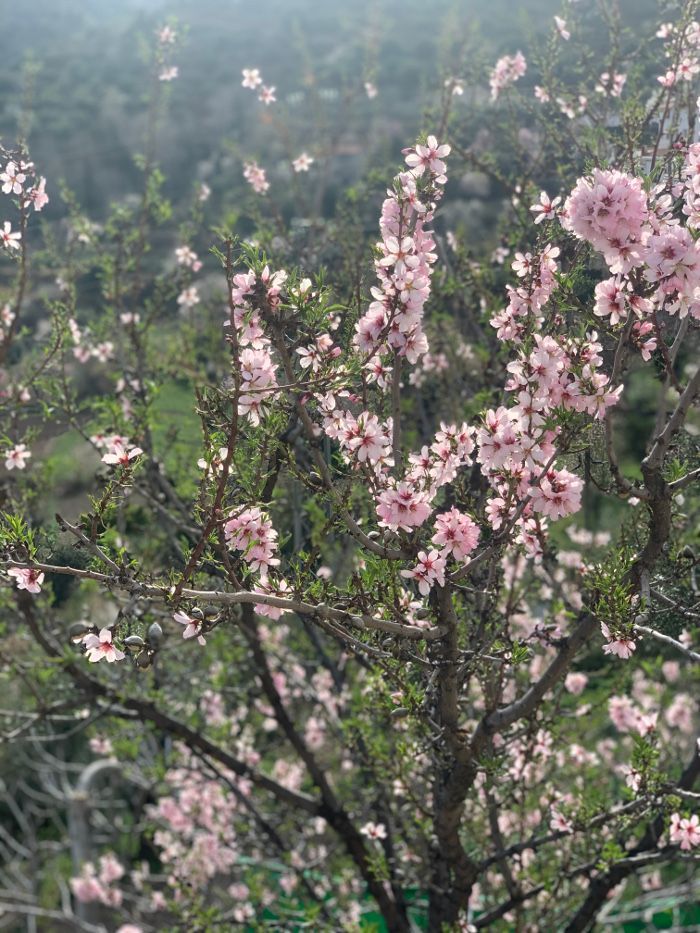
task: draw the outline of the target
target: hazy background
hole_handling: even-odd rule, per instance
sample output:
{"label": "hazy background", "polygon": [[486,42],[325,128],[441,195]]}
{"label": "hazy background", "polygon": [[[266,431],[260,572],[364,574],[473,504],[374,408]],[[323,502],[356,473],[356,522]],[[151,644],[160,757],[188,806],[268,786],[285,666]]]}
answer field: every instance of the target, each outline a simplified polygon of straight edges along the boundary
{"label": "hazy background", "polygon": [[[467,135],[470,113],[486,111],[488,69],[499,55],[529,48],[534,40],[552,32],[552,16],[572,8],[558,0],[241,0],[0,0],[0,138],[10,146],[19,132],[28,136],[31,152],[55,195],[58,181],[67,182],[90,218],[103,218],[110,202],[139,190],[140,176],[132,157],[144,148],[149,70],[148,57],[156,28],[167,22],[176,28],[180,42],[174,56],[180,77],[168,85],[168,113],[160,128],[157,156],[167,178],[166,196],[176,199],[202,180],[211,185],[222,214],[248,192],[240,170],[245,159],[259,158],[272,182],[288,179],[290,159],[304,149],[321,158],[325,147],[334,147],[315,210],[330,216],[339,194],[371,165],[380,170],[394,165],[397,153],[425,124],[425,109],[436,104],[445,75],[465,77],[465,95],[454,103],[464,111]],[[267,109],[241,86],[241,68],[260,67],[266,83],[276,86],[278,103]],[[638,20],[658,9],[657,0],[621,0],[623,20],[631,11]],[[369,79],[379,88],[378,98],[368,101],[362,86]],[[65,209],[54,195],[45,216],[56,217]],[[594,0],[583,0],[574,9],[583,16]],[[595,40],[605,49],[609,41],[604,29]]]}
{"label": "hazy background", "polygon": [[[422,109],[432,99],[444,73],[492,60],[499,54],[527,44],[533,33],[550,31],[553,15],[563,5],[555,0],[353,0],[36,0],[29,3],[0,0],[0,136],[8,145],[17,134],[23,106],[32,112],[26,127],[33,156],[49,180],[66,179],[90,215],[101,215],[112,198],[122,196],[139,185],[131,154],[143,148],[145,96],[148,88],[147,44],[152,45],[156,26],[172,21],[183,41],[174,56],[180,77],[170,85],[170,113],[160,133],[158,157],[167,175],[169,196],[190,188],[194,179],[208,180],[221,196],[240,186],[241,158],[258,157],[269,165],[274,146],[262,117],[269,115],[251,92],[241,89],[241,68],[259,66],[267,83],[277,86],[276,115],[283,118],[299,151],[320,142],[308,136],[313,121],[324,119],[330,131],[344,95],[354,93],[353,107],[343,115],[346,157],[335,161],[339,185],[357,176],[377,146],[404,146],[420,127]],[[366,99],[361,86],[370,77],[380,91],[373,102]],[[636,6],[648,6],[651,0],[632,0]],[[487,90],[486,71],[482,70],[482,88]],[[61,211],[56,198],[50,211]]]}

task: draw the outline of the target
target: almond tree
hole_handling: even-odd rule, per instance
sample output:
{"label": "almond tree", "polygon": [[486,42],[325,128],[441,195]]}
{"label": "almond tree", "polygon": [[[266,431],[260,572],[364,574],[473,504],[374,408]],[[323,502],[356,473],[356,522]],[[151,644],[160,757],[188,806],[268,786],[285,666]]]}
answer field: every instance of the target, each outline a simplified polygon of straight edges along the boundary
{"label": "almond tree", "polygon": [[[357,303],[317,270],[296,267],[223,229],[206,260],[198,256],[204,201],[196,188],[169,268],[157,271],[150,250],[154,228],[171,217],[151,147],[143,161],[144,187],[139,205],[118,208],[99,231],[70,203],[70,236],[33,257],[28,233],[32,216],[46,204],[46,184],[24,149],[2,153],[7,214],[5,252],[16,261],[15,289],[3,313],[3,432],[2,597],[5,610],[4,679],[23,707],[6,713],[5,740],[62,743],[87,732],[100,759],[148,782],[152,794],[119,819],[114,852],[81,850],[71,877],[76,922],[88,930],[107,915],[149,929],[261,923],[350,929],[375,910],[389,929],[589,929],[612,893],[672,884],[697,860],[697,710],[688,687],[696,675],[698,454],[693,417],[700,390],[696,358],[700,297],[700,145],[682,137],[677,116],[690,102],[700,30],[688,4],[676,26],[664,27],[669,66],[645,114],[630,116],[630,134],[659,120],[648,167],[636,142],[595,160],[567,189],[520,206],[524,228],[506,289],[489,285],[489,271],[447,253],[436,230],[455,151],[432,133],[408,150],[382,204],[370,281],[359,282]],[[488,360],[469,396],[431,397],[424,380],[445,367],[430,350],[431,304],[480,290]],[[50,444],[67,437],[72,457],[92,459],[82,506],[51,515]],[[30,270],[42,281],[42,264],[60,275],[60,296],[45,301],[52,327],[33,346],[24,325]],[[161,31],[154,61],[153,111],[175,76],[171,32]],[[639,385],[657,394],[641,440],[623,430]],[[528,72],[520,52],[496,65],[490,82],[496,100]],[[572,518],[594,507],[612,511],[614,537]],[[613,67],[595,77],[605,98],[620,98],[627,82]],[[175,387],[192,392],[191,407],[170,417],[159,400]],[[273,197],[263,167],[250,160],[243,170],[256,195]],[[248,68],[242,82],[272,106],[275,88]],[[84,319],[82,297],[99,281],[100,313]],[[86,391],[84,372],[111,379],[109,391]],[[218,292],[205,295],[204,264],[218,267]],[[557,42],[572,35],[559,17]],[[446,132],[453,80],[441,122]]]}

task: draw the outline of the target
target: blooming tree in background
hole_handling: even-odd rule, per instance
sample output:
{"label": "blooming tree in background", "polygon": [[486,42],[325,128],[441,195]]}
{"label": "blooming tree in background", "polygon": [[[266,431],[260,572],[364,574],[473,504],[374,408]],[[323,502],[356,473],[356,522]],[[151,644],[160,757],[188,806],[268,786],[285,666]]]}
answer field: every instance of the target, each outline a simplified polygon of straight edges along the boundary
{"label": "blooming tree in background", "polygon": [[[683,880],[700,852],[698,712],[698,323],[700,319],[700,143],[694,142],[700,29],[690,2],[657,35],[653,75],[639,77],[634,106],[621,107],[633,84],[616,55],[575,86],[556,71],[560,46],[574,47],[579,13],[572,6],[552,24],[549,68],[534,68],[520,50],[502,57],[488,75],[495,133],[501,118],[519,121],[515,92],[548,131],[544,147],[507,173],[469,141],[454,109],[469,75],[447,76],[432,130],[403,152],[399,169],[375,204],[379,225],[354,278],[341,261],[327,271],[301,267],[262,223],[251,240],[223,228],[211,250],[203,213],[209,189],[196,185],[166,259],[156,262],[153,232],[172,215],[152,152],[143,162],[142,198],[95,229],[68,198],[70,235],[39,248],[33,218],[54,194],[25,149],[2,150],[2,262],[16,272],[1,317],[2,519],[3,680],[22,697],[22,710],[4,710],[6,741],[30,741],[49,730],[63,760],[71,742],[84,743],[61,788],[74,863],[52,905],[31,892],[37,914],[125,931],[262,924],[352,930],[378,914],[387,929],[590,929],[603,907]],[[501,242],[484,255],[446,228],[452,176],[477,164],[508,191]],[[154,67],[154,113],[177,72],[177,32],[167,25],[158,31]],[[54,500],[51,472],[57,445],[89,465],[66,502]],[[275,185],[248,152],[241,169],[257,209],[274,212]],[[264,114],[278,106],[269,67],[242,69],[242,85]],[[306,140],[289,158],[288,177],[310,185],[323,155]],[[33,335],[26,311],[42,295],[50,325]],[[51,849],[28,852],[43,877],[57,867]],[[172,417],[161,399],[185,391],[188,406]],[[121,788],[102,799],[98,781],[108,772]],[[103,814],[122,800],[118,834]],[[80,296],[99,282],[98,310]],[[99,851],[85,832],[91,818],[99,827]]]}

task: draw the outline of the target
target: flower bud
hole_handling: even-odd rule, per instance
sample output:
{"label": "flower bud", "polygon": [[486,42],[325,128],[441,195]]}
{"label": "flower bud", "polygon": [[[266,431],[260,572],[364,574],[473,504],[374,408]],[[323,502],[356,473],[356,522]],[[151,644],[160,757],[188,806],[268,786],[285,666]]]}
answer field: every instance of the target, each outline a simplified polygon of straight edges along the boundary
{"label": "flower bud", "polygon": [[124,643],[126,647],[132,650],[137,650],[143,648],[145,645],[145,641],[141,636],[137,635],[130,635],[124,639]]}
{"label": "flower bud", "polygon": [[148,630],[147,637],[150,646],[157,650],[163,642],[163,630],[159,623],[155,622],[150,625]]}

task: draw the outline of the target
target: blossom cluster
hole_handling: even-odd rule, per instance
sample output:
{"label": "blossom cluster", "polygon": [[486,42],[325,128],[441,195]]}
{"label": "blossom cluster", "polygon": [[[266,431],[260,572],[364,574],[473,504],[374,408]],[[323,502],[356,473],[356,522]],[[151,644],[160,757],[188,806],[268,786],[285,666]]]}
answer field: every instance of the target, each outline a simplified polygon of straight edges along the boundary
{"label": "blossom cluster", "polygon": [[[183,748],[178,748],[182,764],[169,770],[166,776],[169,785],[177,789],[176,794],[161,797],[152,812],[153,817],[163,828],[157,830],[154,839],[160,851],[161,858],[170,871],[168,881],[174,887],[181,882],[201,888],[218,873],[229,872],[237,857],[234,826],[234,817],[238,807],[236,797],[227,792],[220,781],[205,776],[199,768],[187,766],[191,755]],[[231,774],[229,778],[241,789],[246,787]]]}
{"label": "blossom cluster", "polygon": [[[557,286],[559,248],[548,245],[538,255],[518,253],[512,267],[523,284],[508,287],[510,304],[491,319],[500,340],[514,344],[513,358],[507,367],[510,375],[505,388],[514,395],[514,404],[487,412],[476,439],[479,450],[477,458],[495,491],[487,506],[487,516],[495,531],[513,522],[518,530],[517,541],[536,559],[541,558],[547,519],[559,519],[579,510],[583,483],[576,475],[555,465],[557,432],[550,427],[551,416],[559,409],[581,412],[600,420],[618,400],[623,387],[611,387],[609,377],[602,372],[602,345],[595,330],[581,339],[554,330],[544,335],[540,332],[545,322],[544,308]],[[518,347],[528,333],[532,334],[530,351]]]}
{"label": "blossom cluster", "polygon": [[591,178],[580,178],[564,206],[563,226],[580,238],[588,241],[603,254],[612,272],[624,273],[640,263],[642,233],[649,218],[647,200],[641,180],[617,171],[595,169]]}
{"label": "blossom cluster", "polygon": [[[564,205],[562,224],[578,238],[587,241],[603,255],[613,277],[601,283],[596,290],[595,314],[610,319],[612,325],[625,321],[631,311],[637,318],[634,334],[638,345],[653,329],[647,326],[654,314],[664,311],[669,314],[700,319],[700,302],[696,296],[700,287],[700,248],[689,230],[697,226],[695,190],[700,188],[700,146],[696,144],[689,148],[682,170],[683,182],[673,186],[670,193],[660,184],[647,196],[641,180],[617,171],[595,170],[591,178],[581,178]],[[688,218],[687,226],[682,226],[672,212],[673,196],[683,196],[683,212]],[[655,348],[646,341],[643,346],[648,355]]]}
{"label": "blossom cluster", "polygon": [[[6,162],[3,170],[0,174],[1,190],[3,194],[17,197],[19,208],[21,212],[31,207],[37,212],[41,211],[50,200],[45,190],[46,178],[38,175],[34,163],[23,159],[11,159]],[[22,236],[19,231],[12,232],[11,222],[5,221],[0,232],[0,242],[5,248],[15,250],[19,249]]]}
{"label": "blossom cluster", "polygon": [[231,514],[224,526],[225,538],[231,548],[242,552],[242,557],[252,571],[259,574],[264,580],[267,576],[270,568],[279,565],[280,561],[276,556],[277,546],[277,535],[268,516],[259,507],[251,507]]}
{"label": "blossom cluster", "polygon": [[366,411],[362,411],[356,416],[350,411],[344,411],[338,408],[333,408],[324,419],[324,429],[327,436],[338,441],[345,460],[356,468],[366,464],[380,472],[393,465],[393,459],[391,453],[391,439],[393,423],[390,417],[385,423],[380,423],[377,417]]}
{"label": "blossom cluster", "polygon": [[243,80],[241,83],[243,87],[255,91],[259,88],[258,95],[258,100],[267,106],[276,101],[275,93],[276,87],[265,85],[258,68],[250,69],[246,68],[242,70]]}
{"label": "blossom cluster", "polygon": [[497,99],[501,92],[525,75],[527,68],[527,62],[522,52],[518,51],[514,56],[503,56],[497,61],[491,73],[489,81],[491,89],[491,96],[494,101]]}
{"label": "blossom cluster", "polygon": [[179,76],[179,68],[171,63],[169,59],[172,48],[175,44],[177,39],[177,33],[171,26],[166,25],[156,30],[157,45],[156,56],[156,62],[158,74],[158,81],[167,83],[173,81]]}
{"label": "blossom cluster", "polygon": [[113,341],[103,341],[96,343],[91,343],[89,332],[86,328],[82,328],[74,318],[68,318],[68,327],[73,344],[73,354],[76,360],[83,364],[94,358],[101,363],[107,363],[113,359],[115,347]]}
{"label": "blossom cluster", "polygon": [[[516,540],[532,558],[541,559],[549,521],[571,515],[581,507],[582,479],[556,464],[557,429],[552,427],[554,414],[564,408],[600,419],[618,400],[622,387],[613,388],[602,370],[602,346],[595,331],[578,338],[549,327],[550,333],[541,334],[545,319],[544,308],[557,286],[559,249],[549,244],[536,255],[517,253],[513,266],[521,284],[509,287],[509,306],[492,319],[499,338],[514,346],[506,387],[512,404],[487,412],[479,429],[444,425],[431,446],[408,456],[409,467],[403,476],[394,476],[393,420],[380,421],[375,414],[340,405],[338,397],[317,394],[325,434],[338,442],[344,459],[355,469],[370,467],[369,482],[374,494],[379,525],[393,532],[413,532],[425,525],[433,513],[439,488],[455,479],[460,469],[470,464],[473,451],[493,489],[485,514],[494,531],[515,528]],[[388,387],[391,367],[380,355],[393,349],[414,362],[409,349],[423,339],[421,306],[427,295],[404,294],[400,282],[423,263],[420,290],[429,291],[430,263],[416,255],[417,230],[425,234],[421,195],[400,175],[382,210],[383,239],[376,265],[383,288],[373,290],[374,301],[356,327],[355,347],[372,358],[364,365],[379,388]],[[444,585],[448,558],[464,564],[478,543],[479,529],[471,517],[454,510],[437,516],[430,548],[419,552],[417,563],[401,575],[414,581],[422,595],[427,595],[432,585]],[[444,152],[433,137],[407,155],[413,181],[426,173],[440,173],[433,185],[444,183]],[[542,197],[542,220],[554,216],[558,201]],[[521,345],[526,334],[531,335],[527,350]]]}
{"label": "blossom cluster", "polygon": [[664,56],[669,59],[667,69],[663,74],[658,76],[657,80],[663,88],[669,89],[681,82],[691,82],[700,72],[700,23],[694,20],[687,24],[682,30],[679,24],[669,23],[662,24],[657,31],[656,36],[664,41]]}
{"label": "blossom cluster", "polygon": [[274,311],[279,304],[281,293],[287,279],[287,273],[283,270],[272,273],[267,265],[258,278],[253,270],[235,275],[231,292],[232,318],[226,322],[226,326],[235,330],[235,340],[239,350],[238,364],[241,381],[241,391],[238,402],[239,415],[244,416],[254,425],[259,424],[266,407],[271,401],[277,385],[276,372],[278,365],[273,361],[271,340],[265,335],[258,307],[253,307],[256,287],[261,286],[264,292],[264,299],[268,309]]}
{"label": "blossom cluster", "polygon": [[[22,249],[23,230],[29,213],[32,207],[35,213],[43,210],[49,199],[45,189],[47,179],[38,175],[34,163],[21,156],[9,154],[0,146],[0,157],[4,162],[0,162],[0,191],[11,198],[20,215],[20,230],[13,230],[11,220],[0,220],[0,247],[9,253],[18,252]],[[0,316],[0,346],[6,348],[12,340],[17,327],[17,308],[13,309],[9,304],[4,304]],[[11,452],[6,453],[6,465],[8,469],[24,469],[24,458],[31,456],[28,452],[21,456],[24,445],[16,445]],[[4,370],[0,375],[0,382],[4,377]]]}
{"label": "blossom cluster", "polygon": [[255,161],[249,161],[244,164],[244,169],[243,174],[245,179],[257,194],[265,194],[269,189],[270,185],[267,180],[265,170]]}
{"label": "blossom cluster", "polygon": [[80,875],[70,879],[70,886],[73,894],[81,903],[92,903],[97,902],[109,907],[116,908],[121,906],[123,899],[122,890],[115,883],[121,880],[125,874],[124,868],[113,853],[107,853],[100,857],[98,869],[91,861],[83,864]]}
{"label": "blossom cluster", "polygon": [[390,369],[383,359],[377,372],[377,358],[397,354],[414,364],[428,349],[428,342],[422,327],[424,306],[430,294],[431,267],[437,260],[433,236],[426,226],[432,219],[446,180],[445,158],[449,155],[450,147],[429,136],[425,143],[408,152],[405,159],[410,171],[399,173],[382,206],[380,225],[382,240],[377,244],[380,255],[374,263],[380,284],[372,289],[373,301],[356,326],[355,345],[359,351],[367,356],[366,366],[370,381],[377,381],[379,375],[386,377]]}
{"label": "blossom cluster", "polygon": [[[430,447],[423,447],[419,453],[410,453],[409,458],[410,468],[402,479],[387,476],[383,488],[375,497],[379,525],[394,531],[402,530],[410,531],[423,525],[431,515],[434,501],[440,488],[453,480],[460,469],[471,464],[471,457],[474,447],[471,429],[466,425],[448,425],[443,423]],[[445,556],[451,552],[445,545]]]}

